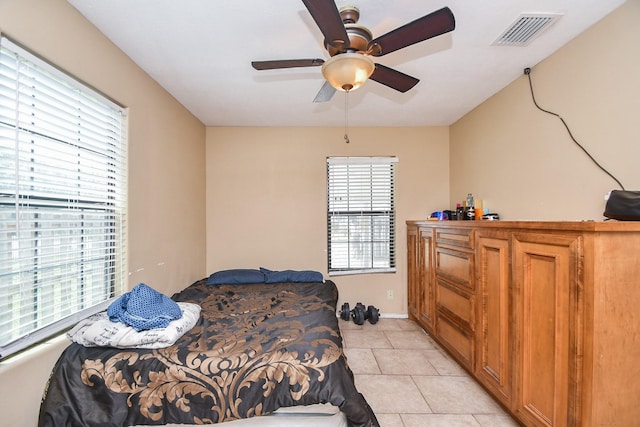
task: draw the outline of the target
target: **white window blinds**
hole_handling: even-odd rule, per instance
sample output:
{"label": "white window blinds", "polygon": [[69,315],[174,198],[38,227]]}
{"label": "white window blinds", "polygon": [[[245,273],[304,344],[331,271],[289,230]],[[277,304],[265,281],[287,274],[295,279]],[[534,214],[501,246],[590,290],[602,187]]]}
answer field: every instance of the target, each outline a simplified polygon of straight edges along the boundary
{"label": "white window blinds", "polygon": [[399,160],[395,157],[332,157],[327,159],[328,187],[327,219],[328,225],[328,270],[330,274],[344,274],[378,272],[395,272],[395,164]]}
{"label": "white window blinds", "polygon": [[121,292],[125,278],[126,151],[125,110],[2,36],[0,40],[0,359],[64,329],[81,318],[105,308],[110,299]]}

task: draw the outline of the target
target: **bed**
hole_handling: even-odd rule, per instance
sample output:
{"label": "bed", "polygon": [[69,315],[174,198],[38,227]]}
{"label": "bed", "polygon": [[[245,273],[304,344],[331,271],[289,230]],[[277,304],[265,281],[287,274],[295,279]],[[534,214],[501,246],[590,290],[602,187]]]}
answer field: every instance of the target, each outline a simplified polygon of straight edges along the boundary
{"label": "bed", "polygon": [[344,353],[336,316],[337,288],[332,281],[289,282],[287,277],[271,275],[262,283],[212,283],[213,275],[197,282],[171,297],[174,301],[195,303],[201,306],[201,314],[195,326],[169,347],[158,349],[121,349],[106,347],[87,347],[73,343],[65,350],[54,367],[44,394],[40,410],[39,427],[68,426],[116,426],[226,423],[245,426],[252,420],[261,421],[258,425],[285,425],[285,417],[294,417],[293,425],[302,425],[306,417],[340,420],[350,426],[374,427],[380,425],[364,397],[357,390]]}

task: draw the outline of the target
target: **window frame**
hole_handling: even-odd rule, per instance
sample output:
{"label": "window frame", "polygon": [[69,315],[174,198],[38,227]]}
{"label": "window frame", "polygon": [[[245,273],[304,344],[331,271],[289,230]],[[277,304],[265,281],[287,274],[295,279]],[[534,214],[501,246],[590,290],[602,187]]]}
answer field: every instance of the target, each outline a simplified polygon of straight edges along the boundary
{"label": "window frame", "polygon": [[[395,273],[397,256],[396,249],[397,234],[396,229],[395,182],[397,157],[391,156],[379,157],[352,156],[354,157],[327,157],[327,268],[330,276],[358,274],[383,273]],[[340,232],[342,227],[342,240],[332,237],[334,231]],[[339,244],[347,254],[339,255],[337,263],[335,254],[340,252]],[[358,259],[354,252],[360,252],[360,265],[356,260]],[[367,237],[354,237],[357,232]],[[383,219],[382,226],[376,220]],[[367,178],[367,167],[371,176]],[[342,226],[335,226],[341,220]],[[384,257],[376,256],[383,252]],[[376,234],[383,237],[376,239]],[[347,198],[346,203],[341,198]]]}
{"label": "window frame", "polygon": [[[105,309],[125,289],[127,265],[127,145],[128,113],[126,108],[7,37],[0,34],[0,125],[0,164],[13,165],[0,174],[0,247],[8,249],[6,256],[0,258],[0,276],[4,276],[5,283],[0,283],[0,306],[5,312],[0,324],[9,329],[0,340],[0,361],[64,331],[80,320]],[[54,305],[51,301],[60,301],[61,294],[65,308]],[[24,95],[23,88],[33,91],[32,99]],[[34,114],[30,120],[24,120],[26,111]],[[62,272],[53,279],[52,269]],[[71,113],[64,110],[71,105],[75,106]],[[31,169],[22,166],[30,161]],[[73,173],[75,180],[68,179]]]}

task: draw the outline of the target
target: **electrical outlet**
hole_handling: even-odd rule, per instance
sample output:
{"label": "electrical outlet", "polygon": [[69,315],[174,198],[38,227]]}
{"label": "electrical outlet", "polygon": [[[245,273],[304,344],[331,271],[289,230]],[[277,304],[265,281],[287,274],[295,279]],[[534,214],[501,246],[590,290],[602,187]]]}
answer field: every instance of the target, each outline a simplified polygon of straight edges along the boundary
{"label": "electrical outlet", "polygon": [[394,297],[394,293],[392,289],[388,289],[390,290],[387,290],[387,298],[388,300],[392,300]]}

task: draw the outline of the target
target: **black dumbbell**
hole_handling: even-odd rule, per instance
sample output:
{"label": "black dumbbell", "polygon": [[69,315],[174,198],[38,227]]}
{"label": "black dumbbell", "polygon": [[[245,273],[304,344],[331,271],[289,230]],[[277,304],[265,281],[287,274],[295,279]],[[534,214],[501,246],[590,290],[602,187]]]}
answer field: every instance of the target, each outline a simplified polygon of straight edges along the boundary
{"label": "black dumbbell", "polygon": [[358,302],[352,311],[348,303],[344,303],[341,308],[340,314],[340,318],[346,321],[348,321],[351,317],[355,323],[359,325],[364,324],[364,321],[367,320],[372,324],[378,323],[379,317],[379,311],[375,306],[369,305],[366,309],[363,303]]}
{"label": "black dumbbell", "polygon": [[347,321],[349,320],[351,316],[349,304],[350,303],[346,302],[341,306],[340,317],[341,319]]}
{"label": "black dumbbell", "polygon": [[357,303],[355,307],[351,310],[348,302],[346,302],[341,306],[340,317],[341,319],[347,321],[352,318],[355,324],[361,325],[363,324],[366,316],[366,311],[364,305],[361,303]]}
{"label": "black dumbbell", "polygon": [[365,317],[371,324],[375,324],[378,322],[379,318],[379,309],[371,305],[368,305]]}
{"label": "black dumbbell", "polygon": [[362,325],[366,319],[366,311],[365,307],[362,303],[358,302],[354,308],[351,313],[354,322],[358,325]]}

